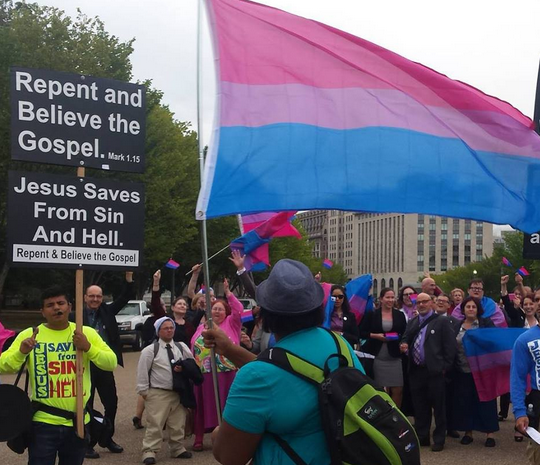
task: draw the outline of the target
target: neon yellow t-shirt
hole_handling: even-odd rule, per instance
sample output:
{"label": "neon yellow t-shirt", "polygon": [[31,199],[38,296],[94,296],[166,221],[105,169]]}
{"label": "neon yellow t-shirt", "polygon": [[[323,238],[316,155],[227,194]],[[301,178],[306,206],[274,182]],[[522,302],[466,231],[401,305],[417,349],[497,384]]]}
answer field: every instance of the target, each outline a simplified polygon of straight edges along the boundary
{"label": "neon yellow t-shirt", "polygon": [[[43,324],[39,325],[39,331],[36,337],[37,345],[30,353],[27,366],[32,393],[31,398],[38,402],[72,412],[76,412],[76,349],[73,343],[73,336],[75,329],[75,323],[69,323],[68,329],[60,330],[53,330],[48,328]],[[83,353],[83,372],[84,406],[90,397],[91,385],[89,362],[93,362],[98,368],[108,371],[113,371],[117,364],[117,359],[115,354],[94,329],[84,326],[83,331],[91,345],[89,351]],[[26,357],[19,349],[21,341],[32,336],[33,328],[28,328],[19,334],[9,349],[0,355],[0,373],[13,373],[19,370]],[[73,426],[72,421],[64,418],[48,414],[42,411],[34,413],[33,421],[46,423],[54,425]],[[85,415],[85,423],[89,422],[89,415]]]}

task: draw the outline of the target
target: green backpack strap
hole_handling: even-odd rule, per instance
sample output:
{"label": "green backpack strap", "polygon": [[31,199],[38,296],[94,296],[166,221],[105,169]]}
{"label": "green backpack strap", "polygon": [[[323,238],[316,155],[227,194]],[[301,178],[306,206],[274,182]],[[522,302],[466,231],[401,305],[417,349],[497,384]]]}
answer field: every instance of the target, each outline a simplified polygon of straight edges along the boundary
{"label": "green backpack strap", "polygon": [[[296,375],[313,384],[319,385],[324,381],[325,377],[324,370],[304,359],[296,355],[285,349],[275,347],[262,352],[257,358],[257,360],[269,363],[277,366],[292,374]],[[346,358],[349,368],[354,366],[351,353],[344,339],[331,331],[327,330],[336,344],[337,353]]]}
{"label": "green backpack strap", "polygon": [[308,361],[302,358],[297,356],[285,349],[277,347],[267,349],[257,356],[257,360],[272,364],[313,384],[318,385],[324,381],[324,373],[322,369]]}

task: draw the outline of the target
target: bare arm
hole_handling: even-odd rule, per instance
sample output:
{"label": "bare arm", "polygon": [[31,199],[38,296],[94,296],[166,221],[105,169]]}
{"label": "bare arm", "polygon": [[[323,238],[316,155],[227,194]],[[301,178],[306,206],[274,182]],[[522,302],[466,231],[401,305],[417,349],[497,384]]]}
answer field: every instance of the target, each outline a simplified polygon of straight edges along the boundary
{"label": "bare arm", "polygon": [[214,430],[212,434],[213,452],[214,456],[218,462],[224,465],[244,465],[250,461],[253,457],[263,434],[257,434],[247,433],[240,430],[223,421],[222,425]]}
{"label": "bare arm", "polygon": [[192,267],[192,275],[188,284],[188,288],[187,292],[190,299],[194,299],[195,295],[196,286],[201,269],[202,264],[197,264]]}

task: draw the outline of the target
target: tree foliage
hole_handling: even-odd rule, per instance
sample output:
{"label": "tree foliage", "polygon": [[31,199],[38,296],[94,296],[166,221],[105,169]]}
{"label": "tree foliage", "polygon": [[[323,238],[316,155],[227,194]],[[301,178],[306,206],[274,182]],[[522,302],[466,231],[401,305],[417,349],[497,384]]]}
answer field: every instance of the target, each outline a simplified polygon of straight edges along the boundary
{"label": "tree foliage", "polygon": [[[524,279],[525,284],[534,287],[540,282],[540,268],[538,262],[523,259],[523,233],[517,231],[505,234],[503,238],[503,244],[496,244],[494,248],[494,252],[492,256],[479,262],[471,263],[465,266],[455,268],[437,276],[433,276],[437,283],[445,292],[449,292],[455,288],[460,288],[466,291],[469,285],[469,281],[475,277],[482,278],[484,282],[485,294],[497,300],[500,293],[500,279],[502,275],[511,275],[509,288],[512,288],[513,276],[517,269],[524,265],[531,275]],[[502,264],[502,257],[505,257],[512,263],[513,267],[508,267]]]}

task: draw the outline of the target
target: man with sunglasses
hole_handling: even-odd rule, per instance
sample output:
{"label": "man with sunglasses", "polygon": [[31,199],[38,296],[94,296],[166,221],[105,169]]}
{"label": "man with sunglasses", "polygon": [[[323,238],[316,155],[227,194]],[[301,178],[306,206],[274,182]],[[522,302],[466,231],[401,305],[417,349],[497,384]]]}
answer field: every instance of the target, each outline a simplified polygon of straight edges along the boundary
{"label": "man with sunglasses", "polygon": [[[475,297],[480,300],[482,307],[484,311],[483,318],[490,318],[497,327],[508,327],[508,324],[503,312],[494,300],[488,297],[484,296],[484,284],[482,279],[478,278],[475,278],[470,281],[468,289],[469,296]],[[451,316],[462,321],[465,318],[462,312],[461,305],[454,307],[454,309]]]}
{"label": "man with sunglasses", "polygon": [[442,317],[432,310],[432,299],[427,293],[420,293],[417,298],[417,304],[418,316],[409,321],[400,346],[401,351],[408,354],[409,379],[412,399],[415,413],[415,428],[422,446],[430,446],[430,432],[432,413],[434,416],[436,425],[433,435],[433,442],[432,451],[438,452],[443,450],[447,431],[447,424],[445,402],[445,373],[452,367],[457,349],[454,332],[448,318]]}

